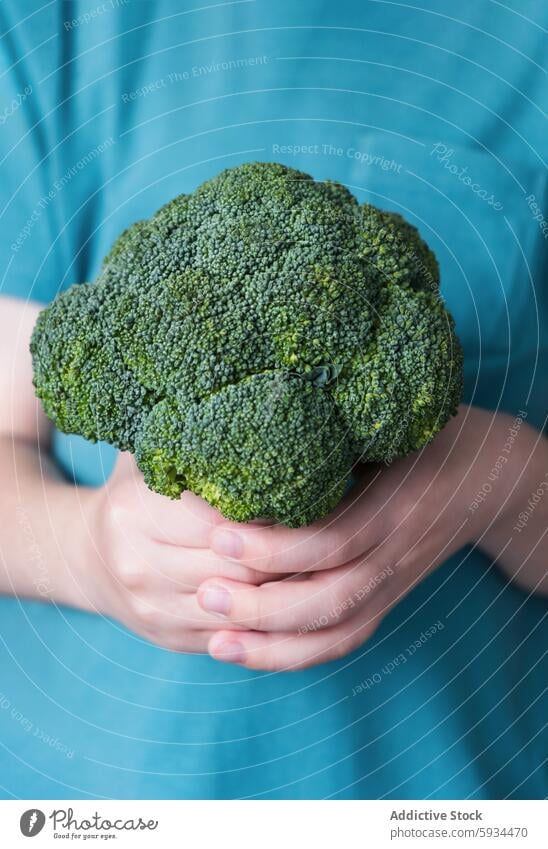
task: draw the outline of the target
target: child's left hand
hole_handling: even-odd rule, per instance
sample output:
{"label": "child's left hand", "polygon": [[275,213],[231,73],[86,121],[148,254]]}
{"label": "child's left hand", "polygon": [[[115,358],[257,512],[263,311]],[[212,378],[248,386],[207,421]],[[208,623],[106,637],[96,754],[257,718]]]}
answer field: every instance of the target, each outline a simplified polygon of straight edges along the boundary
{"label": "child's left hand", "polygon": [[208,651],[217,659],[240,663],[254,670],[293,670],[340,658],[364,643],[395,604],[429,573],[464,545],[476,541],[493,522],[501,522],[502,510],[517,510],[512,499],[506,500],[516,479],[509,461],[486,500],[474,510],[471,506],[501,452],[512,418],[461,405],[459,413],[424,451],[394,462],[388,467],[370,467],[334,513],[314,525],[293,530],[280,525],[265,527],[227,523],[215,527],[209,544],[215,553],[268,573],[294,573],[289,577],[254,586],[224,578],[209,578],[197,590],[201,607],[247,629],[239,632],[220,630],[211,637]]}

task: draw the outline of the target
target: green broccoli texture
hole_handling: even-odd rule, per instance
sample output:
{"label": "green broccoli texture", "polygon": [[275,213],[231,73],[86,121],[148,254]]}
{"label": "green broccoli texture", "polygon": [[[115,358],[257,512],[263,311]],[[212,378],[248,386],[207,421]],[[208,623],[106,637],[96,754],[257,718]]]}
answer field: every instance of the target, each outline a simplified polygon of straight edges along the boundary
{"label": "green broccoli texture", "polygon": [[427,445],[455,413],[462,392],[462,354],[451,317],[439,295],[439,271],[436,258],[415,229],[400,216],[359,202],[342,184],[316,181],[306,174],[277,163],[248,163],[225,171],[162,207],[150,220],[136,222],[119,237],[104,260],[98,279],[91,285],[75,285],[60,294],[39,316],[31,340],[35,388],[46,412],[60,430],[132,452],[149,488],[176,500],[184,490],[194,491],[231,520],[271,519],[296,528],[327,516],[343,497],[357,463],[390,461]]}

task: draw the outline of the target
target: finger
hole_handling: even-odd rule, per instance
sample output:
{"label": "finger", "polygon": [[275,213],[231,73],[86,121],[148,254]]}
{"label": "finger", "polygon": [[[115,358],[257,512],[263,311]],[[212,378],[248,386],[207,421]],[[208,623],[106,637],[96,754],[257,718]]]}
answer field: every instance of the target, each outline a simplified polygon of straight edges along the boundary
{"label": "finger", "polygon": [[312,574],[306,579],[266,583],[257,587],[216,577],[203,583],[197,593],[198,602],[204,610],[251,630],[273,632],[285,632],[296,631],[304,633],[331,627],[354,616],[359,610],[371,581],[371,575],[359,560],[344,566]]}
{"label": "finger", "polygon": [[[204,610],[198,603],[196,595],[171,593],[168,597],[164,594],[156,596],[135,594],[122,596],[120,616],[125,621],[131,621],[133,628],[139,632],[145,631],[149,634],[164,635],[171,633],[181,635],[186,632],[207,630],[211,632],[219,629],[219,621],[218,617]],[[241,630],[241,626],[235,623],[226,623],[224,628]]]}
{"label": "finger", "polygon": [[222,522],[226,522],[223,516],[200,497],[189,491],[183,492],[179,500],[174,501],[151,491],[145,487],[142,496],[143,506],[147,520],[147,526],[153,538],[164,543],[177,546],[186,545],[194,547],[205,548],[209,546],[209,539],[214,527]]}
{"label": "finger", "polygon": [[212,529],[210,546],[215,553],[234,561],[244,563],[254,569],[267,572],[295,572],[331,569],[355,559],[370,549],[382,539],[384,531],[382,519],[376,518],[372,522],[374,503],[368,504],[368,487],[364,486],[347,496],[330,516],[307,527],[291,529],[281,525],[258,527],[241,524],[217,523]]}
{"label": "finger", "polygon": [[257,572],[242,565],[222,560],[206,549],[194,549],[186,547],[151,545],[147,547],[146,542],[140,547],[145,550],[131,552],[124,563],[118,565],[115,576],[126,589],[143,593],[147,590],[156,594],[173,592],[194,594],[204,581],[218,576],[224,579],[234,580],[255,586],[273,579],[264,573]]}
{"label": "finger", "polygon": [[271,576],[238,563],[221,558],[209,549],[192,548],[154,543],[149,547],[145,557],[140,560],[144,569],[154,577],[162,578],[173,590],[195,593],[201,584],[210,578],[219,577],[256,586],[260,584],[283,576]]}
{"label": "finger", "polygon": [[134,479],[138,470],[132,453],[128,451],[119,451],[116,456],[116,461],[110,480],[113,481],[120,479]]}
{"label": "finger", "polygon": [[211,631],[187,631],[180,634],[172,631],[164,633],[149,633],[143,632],[143,635],[147,640],[164,649],[180,653],[199,654],[208,654],[208,645],[211,638]]}
{"label": "finger", "polygon": [[109,486],[106,493],[113,518],[123,531],[136,526],[143,535],[164,543],[178,546],[183,545],[203,548],[208,547],[212,530],[216,525],[226,521],[223,516],[200,497],[186,490],[177,501],[151,491],[145,484],[143,477],[132,456],[126,452],[120,455],[112,480],[113,485]]}
{"label": "finger", "polygon": [[303,635],[280,633],[271,634],[252,631],[237,633],[229,631],[219,631],[210,638],[208,649],[210,654],[215,660],[240,664],[250,669],[268,671],[294,671],[342,658],[357,648],[370,637],[380,622],[378,615],[375,619],[360,621],[353,619],[334,628]]}

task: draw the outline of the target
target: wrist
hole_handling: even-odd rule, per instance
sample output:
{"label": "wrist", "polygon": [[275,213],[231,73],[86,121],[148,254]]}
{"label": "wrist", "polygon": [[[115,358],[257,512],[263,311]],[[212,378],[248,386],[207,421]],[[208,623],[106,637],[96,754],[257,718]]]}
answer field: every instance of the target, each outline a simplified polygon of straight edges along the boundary
{"label": "wrist", "polygon": [[482,488],[485,498],[480,531],[479,545],[492,549],[492,541],[500,542],[502,536],[509,538],[522,505],[527,499],[527,495],[536,476],[536,464],[535,455],[537,450],[547,449],[542,443],[542,436],[525,422],[522,417],[505,414],[498,414],[497,423],[488,442],[489,450],[485,452],[485,480]]}
{"label": "wrist", "polygon": [[91,612],[103,612],[100,590],[100,576],[102,572],[101,556],[97,543],[97,519],[98,507],[101,496],[101,490],[84,487],[70,487],[64,494],[65,507],[62,533],[62,542],[59,547],[60,561],[58,579],[58,590],[55,594],[55,600],[59,603],[82,609]]}

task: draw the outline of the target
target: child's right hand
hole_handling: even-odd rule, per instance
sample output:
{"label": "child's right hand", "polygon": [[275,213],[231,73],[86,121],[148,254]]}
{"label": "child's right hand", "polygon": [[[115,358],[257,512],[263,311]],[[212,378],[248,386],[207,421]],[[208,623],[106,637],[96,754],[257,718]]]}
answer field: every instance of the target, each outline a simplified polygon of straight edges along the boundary
{"label": "child's right hand", "polygon": [[[209,549],[209,540],[215,526],[226,520],[203,500],[187,491],[178,502],[152,492],[147,488],[131,454],[120,454],[113,474],[106,485],[91,495],[91,524],[88,543],[92,549],[91,560],[98,571],[91,590],[90,609],[115,618],[140,635],[168,649],[184,652],[206,652],[211,633],[219,630],[219,617],[205,612],[197,602],[196,591],[206,578],[223,576],[255,585],[279,578],[221,558]],[[238,626],[227,626],[238,630]]]}

